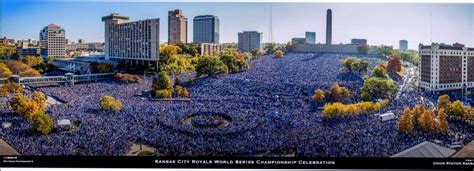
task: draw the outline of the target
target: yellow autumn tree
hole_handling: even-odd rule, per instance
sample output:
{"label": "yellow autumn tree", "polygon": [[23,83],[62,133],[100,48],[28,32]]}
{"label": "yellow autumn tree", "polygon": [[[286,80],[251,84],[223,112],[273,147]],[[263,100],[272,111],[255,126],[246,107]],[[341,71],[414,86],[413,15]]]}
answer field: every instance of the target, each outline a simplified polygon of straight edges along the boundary
{"label": "yellow autumn tree", "polygon": [[412,115],[410,109],[407,107],[405,107],[402,115],[399,120],[397,124],[397,127],[400,132],[408,134],[412,134],[414,130],[414,126],[412,118]]}
{"label": "yellow autumn tree", "polygon": [[323,102],[325,98],[325,94],[323,90],[319,89],[318,89],[313,92],[316,93],[312,96],[312,100],[316,102]]}
{"label": "yellow autumn tree", "polygon": [[428,110],[425,110],[419,118],[418,117],[418,122],[421,130],[426,131],[430,131],[434,130],[434,121],[432,112]]}
{"label": "yellow autumn tree", "polygon": [[44,113],[44,108],[34,100],[30,99],[22,94],[16,94],[12,99],[10,102],[10,105],[13,110],[14,111],[21,116],[31,120],[34,115],[38,113]]}
{"label": "yellow autumn tree", "polygon": [[441,132],[447,132],[449,128],[447,118],[446,120],[446,115],[444,111],[446,111],[442,108],[438,110],[438,114],[437,118],[438,124],[438,131]]}

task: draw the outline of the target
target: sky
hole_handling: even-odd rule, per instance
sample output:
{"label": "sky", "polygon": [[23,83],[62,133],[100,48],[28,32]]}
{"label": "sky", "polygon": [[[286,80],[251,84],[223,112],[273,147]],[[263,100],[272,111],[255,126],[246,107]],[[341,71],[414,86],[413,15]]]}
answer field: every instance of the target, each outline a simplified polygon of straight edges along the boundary
{"label": "sky", "polygon": [[457,42],[462,43],[470,47],[474,47],[474,4],[434,4],[418,3],[414,4],[406,3],[299,3],[238,2],[77,2],[46,1],[38,2],[33,1],[1,0],[1,26],[0,35],[16,39],[39,39],[39,33],[41,29],[51,23],[57,24],[66,30],[66,38],[77,42],[78,39],[83,39],[88,42],[104,42],[104,24],[100,18],[114,12],[129,16],[131,21],[156,18],[160,18],[160,42],[167,42],[167,11],[181,8],[188,19],[188,40],[192,41],[193,18],[198,15],[210,14],[218,16],[220,20],[220,42],[237,42],[238,32],[247,31],[256,31],[263,32],[263,42],[269,41],[270,6],[273,12],[273,41],[285,43],[296,37],[305,37],[305,31],[316,31],[316,42],[325,42],[326,10],[330,8],[333,14],[333,43],[350,43],[351,38],[364,38],[372,45],[391,45],[398,49],[398,41],[402,39],[408,40],[410,49],[417,49],[419,43],[427,44],[434,42],[451,44]]}

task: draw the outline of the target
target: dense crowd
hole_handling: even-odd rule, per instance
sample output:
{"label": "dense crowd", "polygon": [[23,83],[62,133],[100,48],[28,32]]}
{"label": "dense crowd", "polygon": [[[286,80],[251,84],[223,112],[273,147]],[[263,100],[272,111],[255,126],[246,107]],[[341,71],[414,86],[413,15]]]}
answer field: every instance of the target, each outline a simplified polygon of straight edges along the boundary
{"label": "dense crowd", "polygon": [[[339,61],[347,56],[339,54],[286,54],[282,59],[264,55],[261,59],[252,60],[250,69],[244,72],[213,77],[198,78],[192,85],[186,85],[190,92],[191,102],[177,101],[150,101],[142,94],[151,88],[151,78],[147,77],[142,82],[135,84],[124,84],[114,79],[80,84],[70,87],[53,85],[49,86],[41,85],[34,88],[67,103],[47,106],[47,112],[54,120],[69,119],[78,124],[79,128],[67,132],[56,130],[50,134],[42,136],[32,133],[30,124],[10,111],[1,110],[0,122],[13,122],[13,127],[3,130],[2,138],[23,155],[124,155],[132,143],[146,144],[156,148],[165,155],[190,156],[237,156],[282,155],[295,152],[297,156],[334,156],[387,157],[423,141],[436,139],[448,144],[453,140],[449,135],[434,135],[417,132],[412,137],[399,134],[396,128],[396,121],[380,122],[376,116],[363,115],[350,118],[340,118],[324,119],[311,100],[314,89],[328,89],[335,81],[357,95],[363,81],[360,75],[340,71]],[[192,124],[186,124],[184,119],[192,115],[204,115],[210,113],[216,113],[228,119],[229,124],[222,127],[197,127]],[[123,109],[118,112],[100,110],[99,99],[106,94],[122,101]],[[394,110],[400,110],[407,105],[414,105],[415,101],[406,101],[406,99],[418,99],[417,94],[408,94],[390,106]],[[451,125],[450,130],[466,134],[465,141],[471,140],[473,129],[460,123]],[[214,124],[208,122],[210,118],[203,116],[194,121],[200,124]],[[379,59],[365,58],[373,67],[379,63]],[[182,75],[182,80],[187,80],[192,74]]]}

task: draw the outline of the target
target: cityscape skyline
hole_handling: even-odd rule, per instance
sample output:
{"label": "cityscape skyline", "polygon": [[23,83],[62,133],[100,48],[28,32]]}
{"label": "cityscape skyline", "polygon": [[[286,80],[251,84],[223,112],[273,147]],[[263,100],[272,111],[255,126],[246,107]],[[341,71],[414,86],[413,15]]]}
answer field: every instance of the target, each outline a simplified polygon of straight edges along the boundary
{"label": "cityscape skyline", "polygon": [[[386,8],[387,4],[353,4],[345,3],[337,4],[321,3],[171,3],[163,2],[137,3],[129,2],[125,3],[111,2],[104,3],[92,2],[61,3],[45,2],[14,2],[10,0],[2,1],[2,27],[1,36],[17,39],[38,39],[38,30],[51,23],[59,25],[68,32],[67,39],[72,40],[84,39],[88,42],[104,41],[103,25],[100,20],[101,17],[114,12],[128,16],[134,21],[155,18],[160,18],[160,44],[168,41],[167,26],[167,11],[181,8],[188,19],[200,15],[214,15],[220,18],[221,24],[220,42],[237,42],[238,32],[255,30],[263,33],[263,42],[268,40],[270,4],[273,9],[273,38],[275,42],[282,43],[290,42],[293,37],[304,37],[306,31],[315,32],[319,35],[325,35],[326,17],[326,9],[333,9],[332,44],[349,43],[352,38],[360,38],[367,39],[369,45],[376,45],[385,44],[398,48],[399,40],[408,40],[410,49],[417,49],[419,43],[427,44],[433,42],[452,44],[458,42],[470,47],[474,46],[474,4],[389,4],[390,8]],[[193,36],[192,29],[194,23],[189,22],[187,32],[190,42]],[[315,43],[325,43],[325,36],[318,36]],[[30,20],[31,16],[41,16],[34,20]],[[56,9],[56,13],[48,13],[51,9]],[[240,10],[245,10],[248,12],[236,14]],[[75,11],[82,12],[79,16]],[[304,11],[314,11],[312,14]],[[240,4],[237,9],[235,4]],[[140,8],[140,11],[133,10]]]}

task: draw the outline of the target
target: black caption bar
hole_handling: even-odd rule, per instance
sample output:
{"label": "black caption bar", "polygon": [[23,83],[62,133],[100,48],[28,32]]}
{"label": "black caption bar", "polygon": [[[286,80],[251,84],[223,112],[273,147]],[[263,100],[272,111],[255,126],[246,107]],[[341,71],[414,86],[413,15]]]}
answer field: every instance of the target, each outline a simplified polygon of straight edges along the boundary
{"label": "black caption bar", "polygon": [[435,159],[431,158],[315,158],[293,157],[279,157],[275,158],[259,157],[141,157],[135,156],[133,157],[103,156],[16,156],[1,156],[0,167],[7,167],[70,168],[267,168],[272,169],[274,168],[297,169],[388,169],[474,169],[474,159],[450,158]]}

